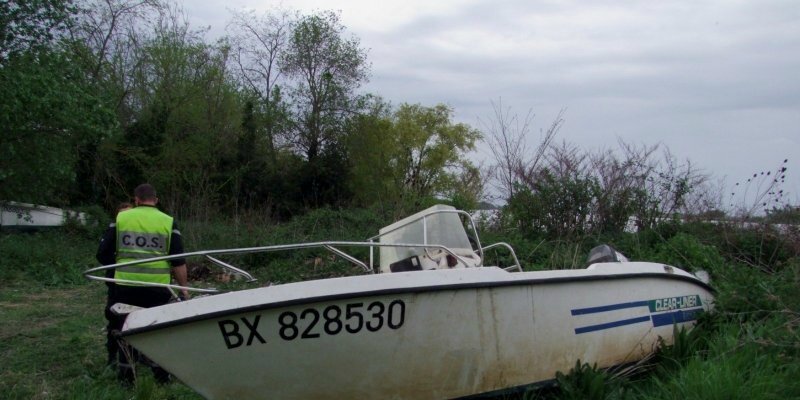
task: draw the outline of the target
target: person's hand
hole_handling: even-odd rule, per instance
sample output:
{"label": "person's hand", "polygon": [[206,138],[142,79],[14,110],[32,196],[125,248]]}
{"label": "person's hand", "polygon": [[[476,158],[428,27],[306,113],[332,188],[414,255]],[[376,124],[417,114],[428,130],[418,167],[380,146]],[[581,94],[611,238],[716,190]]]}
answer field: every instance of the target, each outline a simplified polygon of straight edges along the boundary
{"label": "person's hand", "polygon": [[191,298],[189,291],[186,289],[182,289],[181,292],[180,296],[179,296],[181,300],[187,300]]}

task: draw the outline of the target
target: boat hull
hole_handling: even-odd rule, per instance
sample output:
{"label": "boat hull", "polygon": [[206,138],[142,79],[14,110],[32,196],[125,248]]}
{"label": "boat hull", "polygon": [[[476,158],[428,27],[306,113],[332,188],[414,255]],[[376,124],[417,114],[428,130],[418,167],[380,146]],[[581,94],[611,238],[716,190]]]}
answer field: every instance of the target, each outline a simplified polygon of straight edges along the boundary
{"label": "boat hull", "polygon": [[221,399],[271,398],[316,399],[368,398],[425,399],[452,398],[496,391],[551,380],[558,371],[566,372],[580,360],[603,368],[638,361],[654,351],[661,337],[669,343],[675,325],[691,327],[699,313],[713,306],[710,288],[684,273],[665,272],[664,265],[633,262],[623,270],[618,265],[592,270],[534,272],[513,274],[494,268],[484,268],[377,275],[290,284],[204,298],[135,312],[129,316],[123,335],[133,345],[206,398]]}

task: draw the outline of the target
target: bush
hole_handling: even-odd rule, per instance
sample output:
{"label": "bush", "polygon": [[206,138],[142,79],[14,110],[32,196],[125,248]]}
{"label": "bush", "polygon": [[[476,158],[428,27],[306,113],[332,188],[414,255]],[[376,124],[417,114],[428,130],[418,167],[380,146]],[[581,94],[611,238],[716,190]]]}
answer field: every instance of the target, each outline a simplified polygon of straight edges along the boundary
{"label": "bush", "polygon": [[73,235],[79,235],[87,239],[91,239],[100,238],[112,219],[105,210],[98,206],[92,206],[88,207],[79,207],[74,210],[85,215],[83,220],[78,219],[76,214],[67,216],[64,227],[68,234]]}
{"label": "bush", "polygon": [[758,226],[735,229],[726,226],[721,234],[723,250],[731,260],[743,263],[768,271],[774,271],[782,268],[790,258],[800,256],[800,245],[797,241],[797,237],[777,231],[773,225],[756,225]]}
{"label": "bush", "polygon": [[714,246],[704,244],[696,237],[686,233],[678,233],[670,239],[655,246],[653,260],[676,266],[689,271],[705,270],[709,272],[716,270],[725,265],[725,261],[718,251]]}

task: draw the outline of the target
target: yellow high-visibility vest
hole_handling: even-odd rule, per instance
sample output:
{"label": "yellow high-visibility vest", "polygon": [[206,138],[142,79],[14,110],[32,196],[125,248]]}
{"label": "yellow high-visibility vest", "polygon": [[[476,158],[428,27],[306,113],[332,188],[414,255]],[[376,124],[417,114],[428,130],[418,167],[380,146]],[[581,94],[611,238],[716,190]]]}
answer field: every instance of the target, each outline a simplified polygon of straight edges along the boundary
{"label": "yellow high-visibility vest", "polygon": [[[119,213],[116,220],[116,263],[169,255],[173,218],[154,207],[146,206],[139,206]],[[143,282],[169,284],[171,280],[169,261],[152,262],[117,268],[115,274],[115,278]],[[131,285],[123,283],[116,284]]]}

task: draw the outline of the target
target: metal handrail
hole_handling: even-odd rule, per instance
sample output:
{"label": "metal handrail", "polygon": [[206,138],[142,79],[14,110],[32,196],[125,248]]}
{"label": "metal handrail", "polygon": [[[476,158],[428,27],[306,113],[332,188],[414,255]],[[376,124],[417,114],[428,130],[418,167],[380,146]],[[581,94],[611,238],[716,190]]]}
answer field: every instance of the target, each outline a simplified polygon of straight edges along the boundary
{"label": "metal handrail", "polygon": [[[468,220],[474,236],[480,261],[476,267],[482,267],[484,258],[485,250],[500,246],[508,249],[513,257],[515,265],[503,269],[509,271],[514,270],[523,271],[513,248],[509,244],[502,242],[482,247],[475,223],[471,215],[463,210],[432,210],[414,219],[367,239],[367,242],[336,241],[328,241],[292,244],[241,248],[198,251],[131,261],[96,267],[87,270],[82,273],[87,279],[106,282],[141,285],[193,291],[203,293],[220,293],[217,288],[198,288],[178,285],[154,283],[104,277],[93,275],[93,273],[138,264],[201,256],[218,266],[246,278],[248,283],[258,280],[246,271],[214,257],[218,255],[255,253],[317,248],[323,248],[361,268],[368,273],[374,273],[373,262],[374,258],[373,253],[375,247],[393,247],[412,248],[439,249],[443,252],[452,256],[464,265],[468,265],[467,261],[445,245],[433,244],[427,244],[427,235],[423,235],[423,244],[401,243],[382,243],[374,241],[388,234],[422,220],[424,233],[426,233],[426,219],[432,215],[441,214],[456,214],[465,216]],[[369,247],[369,265],[336,247],[337,246],[360,247]]]}
{"label": "metal handrail", "polygon": [[481,249],[484,251],[495,247],[504,247],[508,249],[514,259],[515,265],[504,268],[505,270],[510,271],[515,269],[519,272],[523,271],[520,263],[513,248],[508,244],[504,242],[498,242],[487,246]]}
{"label": "metal handrail", "polygon": [[257,280],[245,271],[213,257],[215,255],[260,253],[313,248],[323,248],[361,267],[365,272],[374,273],[374,269],[352,256],[333,246],[368,247],[394,247],[438,249],[454,257],[463,264],[467,265],[466,260],[444,245],[425,244],[360,242],[338,241],[317,242],[255,247],[198,251],[131,261],[95,267],[84,271],[83,275],[90,280],[116,283],[131,284],[193,291],[203,293],[219,293],[219,289],[211,288],[197,288],[177,285],[135,281],[93,275],[93,273],[133,265],[158,261],[166,261],[174,259],[203,256],[222,268],[230,270],[247,278],[249,283]]}

